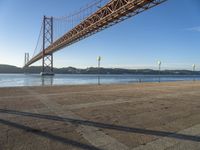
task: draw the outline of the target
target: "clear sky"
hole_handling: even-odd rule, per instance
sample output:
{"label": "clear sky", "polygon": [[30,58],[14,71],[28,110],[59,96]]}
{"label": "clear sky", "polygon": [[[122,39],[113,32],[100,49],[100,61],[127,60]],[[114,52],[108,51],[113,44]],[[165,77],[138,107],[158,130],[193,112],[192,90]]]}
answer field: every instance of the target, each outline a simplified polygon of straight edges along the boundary
{"label": "clear sky", "polygon": [[[137,68],[156,68],[158,59],[162,61],[162,67],[165,69],[191,69],[194,62],[200,71],[200,0],[168,0],[168,1],[112,27],[94,35],[80,42],[61,50],[54,54],[54,63],[55,67],[65,67],[70,66],[84,68],[98,65],[96,58],[99,54],[103,58],[102,63],[102,67],[114,67]],[[43,15],[52,16],[62,16],[68,14],[77,10],[81,7],[94,0],[0,0],[0,64],[7,64],[19,66],[22,66],[24,62],[24,53],[29,52],[31,56],[37,41]],[[33,64],[40,66],[41,62]]]}

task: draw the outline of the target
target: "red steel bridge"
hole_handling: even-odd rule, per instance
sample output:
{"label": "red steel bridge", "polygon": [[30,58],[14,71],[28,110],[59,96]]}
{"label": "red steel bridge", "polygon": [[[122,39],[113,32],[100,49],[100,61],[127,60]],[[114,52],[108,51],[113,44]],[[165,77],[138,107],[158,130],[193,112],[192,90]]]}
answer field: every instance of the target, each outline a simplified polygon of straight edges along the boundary
{"label": "red steel bridge", "polygon": [[35,49],[33,57],[29,61],[29,54],[25,54],[25,66],[26,68],[42,58],[42,75],[53,75],[53,53],[62,49],[63,48],[68,46],[85,38],[125,20],[142,12],[160,4],[167,0],[97,0],[83,8],[71,15],[63,17],[48,17],[44,16],[36,48]]}

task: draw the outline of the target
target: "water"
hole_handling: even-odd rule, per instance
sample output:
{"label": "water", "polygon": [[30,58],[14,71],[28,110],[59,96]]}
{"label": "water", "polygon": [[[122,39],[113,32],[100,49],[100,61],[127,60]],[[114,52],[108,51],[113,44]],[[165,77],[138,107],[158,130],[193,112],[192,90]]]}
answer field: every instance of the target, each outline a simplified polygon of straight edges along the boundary
{"label": "water", "polygon": [[[53,77],[41,77],[40,75],[36,74],[0,74],[0,87],[8,87],[29,86],[39,86],[60,85],[72,85],[93,84],[97,84],[98,82],[98,76],[96,75],[85,75],[81,74],[79,75],[75,74],[65,75],[56,75]],[[103,84],[107,84],[128,83],[136,83],[140,81],[143,82],[157,82],[159,81],[159,76],[157,75],[101,75],[100,80],[102,85]],[[200,76],[184,75],[162,75],[160,78],[161,83],[162,82],[173,81],[185,81],[200,80]]]}

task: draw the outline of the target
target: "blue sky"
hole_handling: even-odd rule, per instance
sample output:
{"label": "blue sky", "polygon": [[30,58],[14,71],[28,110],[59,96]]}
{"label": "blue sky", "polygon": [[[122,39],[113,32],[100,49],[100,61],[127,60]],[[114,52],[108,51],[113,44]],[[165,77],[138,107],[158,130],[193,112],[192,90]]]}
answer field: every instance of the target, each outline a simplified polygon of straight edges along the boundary
{"label": "blue sky", "polygon": [[[54,54],[54,63],[55,67],[61,67],[72,66],[82,68],[90,67],[97,65],[96,57],[100,55],[103,58],[102,63],[102,67],[146,68],[157,68],[157,60],[162,60],[162,69],[191,69],[194,62],[200,71],[200,0],[168,0],[168,1],[160,5],[140,14],[110,28],[103,31],[64,49]],[[31,56],[37,41],[43,15],[52,16],[61,16],[66,15],[75,11],[93,0],[10,0],[0,0],[0,64],[7,64],[19,66],[22,66],[24,62],[24,53],[29,52]],[[41,65],[40,61],[33,65]]]}

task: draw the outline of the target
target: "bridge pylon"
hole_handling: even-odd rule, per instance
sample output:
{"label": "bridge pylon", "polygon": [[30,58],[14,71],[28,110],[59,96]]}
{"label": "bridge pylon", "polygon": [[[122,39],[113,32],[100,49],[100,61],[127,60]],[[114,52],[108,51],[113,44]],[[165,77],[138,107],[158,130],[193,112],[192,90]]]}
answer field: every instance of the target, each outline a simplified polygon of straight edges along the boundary
{"label": "bridge pylon", "polygon": [[26,66],[26,65],[29,61],[29,53],[25,53],[24,62],[24,66]]}
{"label": "bridge pylon", "polygon": [[50,76],[54,75],[53,66],[53,53],[47,54],[46,55],[45,49],[50,45],[53,43],[53,17],[48,17],[44,16],[43,21],[43,43],[42,60],[42,70],[41,75],[43,76],[48,75],[52,75]]}
{"label": "bridge pylon", "polygon": [[24,65],[23,70],[25,74],[28,72],[28,66],[25,65],[29,62],[29,57],[30,59],[29,54],[30,53],[25,53],[24,58]]}

